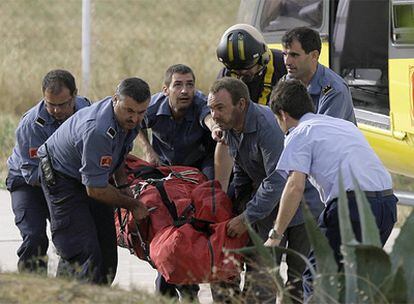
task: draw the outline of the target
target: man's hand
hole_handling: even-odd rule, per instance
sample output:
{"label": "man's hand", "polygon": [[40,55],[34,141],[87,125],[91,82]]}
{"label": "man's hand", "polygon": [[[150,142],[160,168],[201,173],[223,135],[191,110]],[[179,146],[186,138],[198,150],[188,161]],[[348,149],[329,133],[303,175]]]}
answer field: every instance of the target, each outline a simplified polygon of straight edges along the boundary
{"label": "man's hand", "polygon": [[138,221],[142,219],[143,219],[149,215],[148,209],[140,202],[139,201],[137,205],[133,210],[133,214],[134,218]]}
{"label": "man's hand", "polygon": [[224,143],[224,133],[218,125],[216,125],[212,127],[211,133],[212,139],[216,141],[217,142]]}
{"label": "man's hand", "polygon": [[119,190],[121,193],[130,197],[134,197],[133,191],[132,191],[131,187],[128,186],[128,187],[120,189]]}
{"label": "man's hand", "polygon": [[240,214],[229,221],[226,226],[227,226],[227,236],[231,237],[231,238],[235,237],[239,237],[248,230],[245,222],[244,215],[242,214]]}
{"label": "man's hand", "polygon": [[280,240],[268,238],[264,244],[265,247],[272,247],[279,246],[280,242]]}
{"label": "man's hand", "polygon": [[158,154],[152,149],[148,149],[146,153],[145,154],[146,161],[155,166],[160,166],[161,164],[161,162]]}

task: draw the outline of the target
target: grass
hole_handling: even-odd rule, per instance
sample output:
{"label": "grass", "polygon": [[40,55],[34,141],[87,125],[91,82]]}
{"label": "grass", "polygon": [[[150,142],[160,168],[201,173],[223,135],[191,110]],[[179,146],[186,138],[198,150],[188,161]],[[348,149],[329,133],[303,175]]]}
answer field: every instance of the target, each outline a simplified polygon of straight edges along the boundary
{"label": "grass", "polygon": [[27,304],[36,303],[40,304],[53,303],[66,303],[89,304],[101,303],[104,304],[121,303],[130,304],[153,304],[174,303],[169,299],[149,294],[143,291],[127,291],[114,287],[104,287],[87,284],[81,284],[77,282],[54,278],[47,278],[39,276],[26,274],[0,273],[0,303],[12,303]]}
{"label": "grass", "polygon": [[[215,78],[221,66],[215,55],[215,48],[224,30],[235,23],[239,0],[211,0],[207,1],[189,0],[122,0],[91,0],[91,40],[91,71],[89,97],[93,100],[98,100],[107,95],[111,95],[121,79],[135,75],[143,78],[149,83],[153,92],[160,91],[164,73],[168,66],[177,63],[184,63],[193,68],[197,78],[197,86],[205,92]],[[38,0],[1,0],[0,5],[0,33],[2,40],[0,47],[0,90],[2,94],[0,101],[0,110],[20,115],[40,98],[40,86],[42,77],[50,70],[56,68],[64,68],[70,70],[76,77],[81,95],[86,92],[81,83],[81,0]]]}

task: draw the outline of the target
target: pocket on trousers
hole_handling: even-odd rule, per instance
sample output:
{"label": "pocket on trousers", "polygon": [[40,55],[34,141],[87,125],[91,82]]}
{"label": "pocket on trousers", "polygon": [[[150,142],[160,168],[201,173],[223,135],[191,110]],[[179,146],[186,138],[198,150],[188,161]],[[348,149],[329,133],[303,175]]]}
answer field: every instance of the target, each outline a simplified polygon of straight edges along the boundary
{"label": "pocket on trousers", "polygon": [[74,197],[74,194],[69,194],[63,197],[58,197],[58,196],[53,198],[52,201],[52,203],[58,205],[63,203]]}

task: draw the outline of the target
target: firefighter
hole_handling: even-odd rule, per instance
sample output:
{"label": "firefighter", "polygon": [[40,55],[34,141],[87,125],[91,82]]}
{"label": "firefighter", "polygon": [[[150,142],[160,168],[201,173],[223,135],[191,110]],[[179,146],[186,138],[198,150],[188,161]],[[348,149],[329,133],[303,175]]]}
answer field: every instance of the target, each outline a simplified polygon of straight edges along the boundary
{"label": "firefighter", "polygon": [[[206,103],[206,97],[199,91],[195,90],[195,76],[191,68],[182,64],[175,64],[166,69],[162,91],[153,95],[145,117],[141,125],[142,129],[150,128],[152,132],[152,144],[149,143],[147,132],[140,132],[138,139],[144,148],[146,160],[156,165],[181,165],[195,167],[204,173],[208,179],[214,179],[214,154],[215,142],[211,136],[210,128],[215,126]],[[199,289],[198,285],[176,285],[167,283],[160,273],[156,280],[156,292],[173,297],[179,296],[176,290],[183,296],[191,300],[196,299]]]}
{"label": "firefighter", "polygon": [[281,50],[269,49],[262,35],[257,29],[250,25],[246,24],[236,24],[227,29],[222,36],[216,50],[218,59],[225,67],[219,71],[218,79],[226,76],[238,78],[243,81],[248,87],[251,100],[256,103],[267,105],[272,89],[277,83],[281,77],[285,75],[287,71],[284,64],[283,55]]}
{"label": "firefighter", "polygon": [[[230,155],[234,161],[234,177],[233,182],[235,187],[236,199],[234,207],[239,214],[227,223],[227,234],[230,237],[240,236],[247,231],[247,223],[251,224],[262,239],[266,240],[268,231],[276,217],[277,207],[284,185],[284,181],[280,175],[274,172],[278,158],[283,148],[284,137],[274,118],[273,114],[269,108],[254,103],[250,100],[247,86],[240,80],[229,77],[225,77],[218,80],[212,85],[208,98],[208,103],[213,119],[219,126],[222,132],[223,141],[229,146]],[[247,270],[245,284],[246,303],[275,303],[275,292],[271,285],[272,279],[261,271],[259,261],[247,261]],[[216,286],[212,286],[213,296],[218,300],[232,301],[228,296],[229,290],[220,290]],[[233,286],[234,291],[237,292],[238,286]],[[224,285],[227,289],[231,287]],[[220,295],[221,291],[225,294]]]}
{"label": "firefighter", "polygon": [[[274,246],[278,245],[290,220],[295,213],[302,198],[306,179],[311,179],[318,189],[325,205],[325,209],[319,219],[319,226],[327,238],[334,252],[336,260],[339,266],[341,260],[340,249],[341,241],[338,217],[339,175],[342,175],[344,186],[348,200],[351,221],[357,241],[361,241],[361,230],[354,190],[355,190],[354,179],[358,181],[359,187],[365,192],[378,226],[382,245],[384,245],[391,232],[396,219],[396,204],[398,200],[393,193],[391,177],[362,134],[355,125],[347,121],[323,115],[314,114],[315,110],[312,98],[308,93],[303,83],[297,80],[290,80],[280,83],[272,94],[271,101],[271,107],[283,132],[287,134],[285,146],[275,170],[288,180],[283,192],[278,215],[265,246]],[[305,301],[309,298],[311,290],[305,283]]]}
{"label": "firefighter", "polygon": [[[113,207],[121,207],[131,210],[136,220],[148,216],[148,211],[139,200],[132,197],[132,191],[128,186],[124,163],[125,156],[132,149],[133,141],[140,130],[139,126],[145,114],[150,98],[149,84],[138,78],[127,78],[120,83],[114,95],[97,102],[68,119],[39,149],[42,186],[50,212],[52,239],[58,254],[66,263],[58,269],[57,276],[70,276],[82,281],[100,284],[111,284],[115,276],[117,265],[117,249]],[[107,182],[112,176],[116,187]]]}
{"label": "firefighter", "polygon": [[18,271],[47,273],[47,259],[48,239],[46,233],[46,223],[49,218],[49,213],[46,201],[39,182],[38,168],[39,160],[37,156],[37,150],[64,121],[78,110],[91,104],[85,97],[77,96],[77,90],[75,80],[72,74],[65,70],[52,70],[45,75],[42,82],[42,89],[43,97],[37,105],[33,107],[24,114],[16,130],[16,144],[7,162],[9,171],[6,181],[7,188],[10,192],[13,211],[15,215],[15,222],[20,231],[23,241],[17,252],[18,258]]}

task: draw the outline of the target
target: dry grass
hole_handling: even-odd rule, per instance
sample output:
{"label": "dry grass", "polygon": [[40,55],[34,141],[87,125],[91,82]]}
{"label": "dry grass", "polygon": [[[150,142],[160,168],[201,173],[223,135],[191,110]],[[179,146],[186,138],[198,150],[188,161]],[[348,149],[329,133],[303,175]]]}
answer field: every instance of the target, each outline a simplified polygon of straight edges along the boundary
{"label": "dry grass", "polygon": [[8,273],[0,273],[0,303],[11,303],[28,304],[35,303],[39,304],[60,303],[89,304],[102,303],[102,304],[123,303],[127,304],[131,303],[138,304],[155,304],[172,303],[172,300],[152,295],[142,291],[127,291],[114,287],[102,287],[54,278],[46,278],[27,274],[27,275]]}
{"label": "dry grass", "polygon": [[[94,101],[112,93],[117,83],[125,77],[136,75],[148,81],[154,93],[160,90],[164,72],[170,64],[185,63],[192,67],[196,73],[198,87],[206,91],[217,75],[220,65],[216,58],[215,49],[221,35],[227,27],[235,22],[239,0],[211,0],[207,1],[189,0],[122,0],[91,0],[92,5],[91,86],[89,97]],[[47,0],[2,0],[0,4],[0,33],[2,40],[0,47],[0,90],[2,94],[0,102],[0,110],[8,112],[21,114],[39,99],[41,78],[52,68],[65,68],[73,72],[77,79],[81,95],[81,0]]]}
{"label": "dry grass", "polygon": [[[198,89],[206,91],[214,80],[221,66],[215,55],[215,48],[224,30],[235,22],[240,0],[156,0],[91,0],[92,17],[91,70],[89,98],[95,101],[112,94],[119,80],[131,76],[137,76],[147,80],[153,93],[160,90],[165,70],[171,65],[177,63],[184,63],[192,67],[196,75]],[[75,76],[81,95],[84,94],[81,78],[81,0],[1,0],[0,5],[0,36],[3,40],[0,44],[0,110],[2,114],[0,121],[1,128],[0,139],[2,150],[0,157],[0,187],[4,187],[4,180],[6,172],[6,159],[11,153],[14,142],[14,129],[18,122],[18,117],[37,102],[41,97],[41,79],[50,69],[61,68],[69,69]]]}

